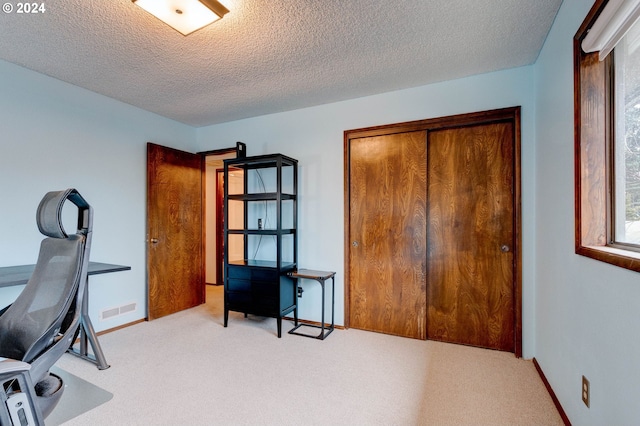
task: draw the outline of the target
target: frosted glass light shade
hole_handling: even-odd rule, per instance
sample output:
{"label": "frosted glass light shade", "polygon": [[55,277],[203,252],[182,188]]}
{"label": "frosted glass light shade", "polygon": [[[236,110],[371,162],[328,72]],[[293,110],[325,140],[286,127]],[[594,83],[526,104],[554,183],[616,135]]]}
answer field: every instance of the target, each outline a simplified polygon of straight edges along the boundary
{"label": "frosted glass light shade", "polygon": [[223,5],[217,1],[213,0],[131,0],[137,5],[172,27],[184,35],[187,35],[222,18],[229,10]]}

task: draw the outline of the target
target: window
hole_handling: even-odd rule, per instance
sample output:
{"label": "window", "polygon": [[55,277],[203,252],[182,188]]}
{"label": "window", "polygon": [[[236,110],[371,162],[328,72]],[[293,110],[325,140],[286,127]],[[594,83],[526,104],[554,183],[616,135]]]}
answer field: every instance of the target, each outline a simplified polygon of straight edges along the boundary
{"label": "window", "polygon": [[613,242],[622,244],[640,245],[640,24],[636,23],[615,47],[614,66],[614,83],[615,117],[613,159],[614,186],[613,219]]}
{"label": "window", "polygon": [[575,157],[576,253],[640,272],[640,24],[634,24],[640,14],[640,2],[622,2],[611,0],[612,7],[607,7],[609,0],[597,0],[574,38],[575,102]]}

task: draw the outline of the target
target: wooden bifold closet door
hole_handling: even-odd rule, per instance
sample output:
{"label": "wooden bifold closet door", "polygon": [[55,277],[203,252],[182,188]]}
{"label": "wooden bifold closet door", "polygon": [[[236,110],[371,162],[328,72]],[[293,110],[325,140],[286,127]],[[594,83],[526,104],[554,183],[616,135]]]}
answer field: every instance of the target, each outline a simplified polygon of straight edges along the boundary
{"label": "wooden bifold closet door", "polygon": [[426,338],[426,287],[425,283],[426,201],[426,132],[419,131],[354,139],[350,143],[350,200],[351,224],[349,236],[351,242],[350,259],[351,266],[349,280],[351,286],[350,327],[422,339]]}
{"label": "wooden bifold closet door", "polygon": [[514,259],[513,176],[513,124],[508,122],[438,130],[428,133],[428,193],[429,216],[427,231],[428,258],[428,338],[514,352]]}
{"label": "wooden bifold closet door", "polygon": [[519,144],[519,107],[349,131],[345,132],[346,216],[346,284],[345,288],[346,326],[355,328],[421,339],[430,339],[509,351],[521,356],[521,300]]}

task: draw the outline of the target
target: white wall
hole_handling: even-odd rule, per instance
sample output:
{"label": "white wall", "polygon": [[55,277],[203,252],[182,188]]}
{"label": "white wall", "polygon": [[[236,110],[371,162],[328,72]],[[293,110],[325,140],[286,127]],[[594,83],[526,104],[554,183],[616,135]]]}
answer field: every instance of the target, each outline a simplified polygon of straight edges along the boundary
{"label": "white wall", "polygon": [[[41,197],[48,191],[75,187],[93,207],[95,212],[93,245],[90,260],[132,266],[131,271],[94,276],[90,279],[90,316],[97,332],[146,317],[145,230],[146,198],[146,141],[186,149],[193,148],[195,141],[195,129],[0,60],[0,236],[0,267],[35,263],[42,236],[36,227],[35,212]],[[101,310],[131,302],[138,303],[138,311],[102,322],[98,317]],[[0,288],[0,305],[4,306],[15,298],[20,288]]]}
{"label": "white wall", "polygon": [[[344,130],[522,105],[523,258],[523,349],[525,358],[534,356],[534,245],[534,118],[533,67],[520,68],[336,103],[205,127],[197,129],[198,150],[211,149],[212,140],[220,149],[237,141],[246,142],[248,156],[279,152],[299,160],[299,262],[301,267],[336,271],[336,322],[344,324],[344,178]],[[300,314],[301,318],[320,321],[320,286],[308,283],[301,301]]]}
{"label": "white wall", "polygon": [[[640,370],[638,358],[640,351],[640,274],[574,254],[574,196],[573,61],[572,39],[593,4],[593,0],[564,0],[551,32],[535,67],[537,124],[536,237],[537,260],[536,269],[536,357],[572,423],[580,425],[630,425],[640,423]],[[581,378],[584,374],[591,382],[591,407],[587,408],[581,401]]]}

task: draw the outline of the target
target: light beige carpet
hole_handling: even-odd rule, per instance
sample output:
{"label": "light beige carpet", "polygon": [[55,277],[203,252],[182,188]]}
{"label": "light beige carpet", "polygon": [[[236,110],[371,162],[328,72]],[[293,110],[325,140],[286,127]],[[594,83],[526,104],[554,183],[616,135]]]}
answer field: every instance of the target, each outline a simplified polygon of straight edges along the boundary
{"label": "light beige carpet", "polygon": [[[514,358],[513,354],[429,341],[421,341],[356,330],[336,330],[324,341],[283,333],[282,339],[277,339],[275,320],[231,313],[228,328],[222,326],[222,287],[208,287],[208,304],[157,320],[139,324],[99,337],[111,369],[100,371],[92,364],[70,355],[64,355],[58,366],[112,393],[111,400],[69,421],[65,425],[396,425],[561,425],[562,421],[531,362]],[[283,332],[293,327],[285,321]]]}

